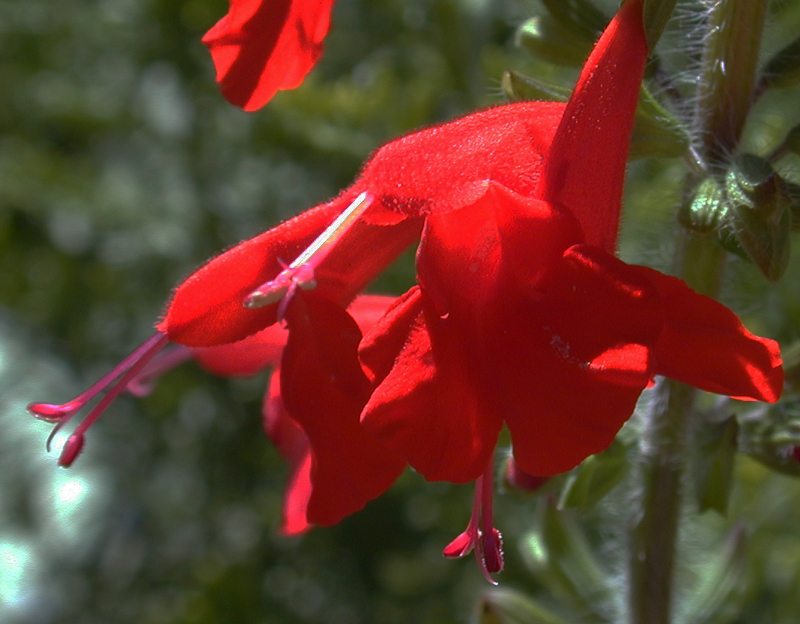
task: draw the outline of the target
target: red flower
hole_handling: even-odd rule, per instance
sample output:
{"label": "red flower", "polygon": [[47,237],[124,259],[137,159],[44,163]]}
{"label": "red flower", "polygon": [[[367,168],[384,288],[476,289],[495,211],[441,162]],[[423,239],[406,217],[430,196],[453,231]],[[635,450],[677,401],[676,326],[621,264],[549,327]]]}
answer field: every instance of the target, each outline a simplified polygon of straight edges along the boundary
{"label": "red flower", "polygon": [[297,88],[322,54],[322,42],[328,30],[333,0],[230,0],[229,12],[203,38],[211,53],[216,69],[217,79],[224,95],[230,102],[249,112],[264,106],[280,90]]}
{"label": "red flower", "polygon": [[[516,464],[526,473],[546,476],[569,470],[589,455],[605,449],[632,412],[639,395],[656,374],[666,374],[706,390],[774,402],[782,389],[782,372],[776,343],[749,335],[729,309],[690,290],[682,281],[646,268],[626,265],[614,256],[628,142],[646,54],[640,0],[629,0],[598,43],[568,105],[529,103],[499,107],[399,139],[378,151],[355,184],[338,198],[233,249],[202,268],[178,289],[160,329],[176,342],[208,346],[240,339],[286,315],[290,336],[282,370],[283,398],[307,434],[317,457],[330,457],[330,467],[314,473],[320,480],[359,461],[383,463],[384,469],[352,473],[363,498],[336,510],[356,509],[386,488],[405,461],[429,479],[466,482],[485,479],[502,425],[511,429]],[[359,343],[342,307],[415,236],[425,221],[417,262],[419,285],[402,297]],[[476,520],[450,552],[459,555],[477,543],[488,567],[494,545],[476,542],[478,534],[491,537],[491,521]],[[342,516],[320,506],[308,511],[313,523],[330,524]],[[348,215],[324,235],[319,253],[311,243],[338,213]],[[487,514],[486,496],[477,501],[475,519]],[[278,258],[294,257],[310,247],[290,268],[279,264]],[[374,455],[375,439],[386,445]]]}
{"label": "red flower", "polygon": [[[627,0],[596,46],[568,104],[526,103],[497,107],[399,139],[379,149],[352,187],[338,197],[214,258],[179,287],[158,330],[173,342],[193,347],[216,347],[243,340],[284,319],[290,332],[279,370],[282,407],[302,429],[311,448],[311,464],[298,472],[297,493],[310,492],[304,522],[326,525],[335,523],[387,489],[407,463],[430,480],[477,484],[470,526],[444,552],[457,557],[475,548],[486,576],[502,567],[500,539],[492,520],[493,451],[504,423],[511,433],[515,463],[522,472],[543,477],[566,471],[609,445],[654,375],[664,374],[706,390],[749,399],[777,401],[784,377],[776,343],[750,335],[729,309],[693,291],[680,280],[644,267],[627,265],[614,256],[629,137],[647,51],[642,25],[642,0]],[[421,233],[416,286],[395,302],[364,336],[345,308],[363,287]],[[38,414],[54,414],[49,406],[34,406]]]}

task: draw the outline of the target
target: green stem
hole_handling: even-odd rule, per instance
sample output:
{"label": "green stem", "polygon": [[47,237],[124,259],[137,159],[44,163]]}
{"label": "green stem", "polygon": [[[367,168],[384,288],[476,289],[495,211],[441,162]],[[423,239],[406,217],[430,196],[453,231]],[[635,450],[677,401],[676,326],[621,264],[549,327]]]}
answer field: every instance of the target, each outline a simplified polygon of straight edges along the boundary
{"label": "green stem", "polygon": [[[640,503],[630,524],[629,579],[629,619],[632,624],[669,624],[673,619],[673,581],[682,495],[683,472],[685,468],[687,427],[695,395],[695,389],[670,379],[662,378],[654,391],[650,409],[641,438],[638,480],[640,484]],[[676,270],[699,292],[713,296],[718,290],[726,254],[713,239],[684,231],[680,235]]]}
{"label": "green stem", "polygon": [[[628,613],[630,624],[670,624],[673,620],[673,586],[687,449],[687,430],[696,390],[670,379],[661,379],[655,390],[640,442],[641,453],[637,476],[640,500],[629,523]],[[694,149],[699,166],[687,175],[685,201],[689,201],[707,173],[720,175],[737,146],[753,100],[758,54],[768,0],[719,0],[710,15],[693,130],[697,140]],[[725,253],[712,235],[702,235],[682,229],[678,237],[674,270],[696,291],[712,297],[717,296],[725,262]]]}
{"label": "green stem", "polygon": [[696,135],[702,143],[698,149],[713,170],[725,165],[737,146],[755,95],[756,74],[760,45],[767,8],[767,0],[720,0],[711,12],[697,97],[697,106],[695,118]]}

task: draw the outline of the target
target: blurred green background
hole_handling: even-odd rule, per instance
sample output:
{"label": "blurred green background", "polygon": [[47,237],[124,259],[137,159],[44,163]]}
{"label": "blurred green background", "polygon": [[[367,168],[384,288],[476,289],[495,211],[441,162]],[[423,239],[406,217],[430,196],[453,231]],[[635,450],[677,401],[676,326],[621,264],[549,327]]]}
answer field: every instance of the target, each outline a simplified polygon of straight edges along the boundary
{"label": "blurred green background", "polygon": [[[0,622],[11,624],[176,624],[180,623],[427,624],[467,621],[486,585],[474,561],[446,562],[439,552],[467,524],[471,503],[470,487],[427,483],[410,472],[387,494],[338,526],[291,540],[276,535],[286,467],[261,431],[260,406],[266,378],[222,381],[189,364],[166,375],[149,398],[118,400],[88,436],[86,451],[69,471],[54,465],[62,435],[49,456],[43,448],[50,427],[25,414],[28,401],[65,401],[81,391],[149,336],[172,287],[209,256],[333,195],[350,182],[369,153],[390,137],[503,100],[499,77],[510,68],[568,84],[576,70],[556,68],[515,49],[513,32],[524,19],[543,10],[539,3],[514,0],[338,0],[323,60],[299,90],[279,94],[263,111],[247,115],[224,101],[214,84],[212,63],[199,38],[228,10],[221,0],[0,0]],[[700,518],[694,544],[703,553],[743,515],[760,553],[750,564],[762,589],[751,593],[753,618],[724,621],[796,623],[800,607],[800,486],[749,461],[742,461],[735,514]],[[682,166],[670,161],[645,161],[633,165],[622,249],[623,258],[667,268]],[[759,332],[788,341],[800,337],[800,299],[795,291],[800,263],[794,262],[781,286],[769,286],[749,264],[735,259],[727,278],[725,298]],[[527,572],[518,548],[521,534],[536,524],[537,499],[508,491],[498,494],[498,525],[506,538],[508,570],[500,577],[504,585],[539,593],[546,587]],[[623,492],[584,516],[613,578],[619,571],[620,548],[609,545],[620,532]],[[410,254],[376,283],[375,292],[400,293],[414,281]],[[779,136],[800,116],[795,89],[765,123]],[[782,2],[783,10],[797,18],[797,2]],[[608,15],[615,3],[600,2]]]}

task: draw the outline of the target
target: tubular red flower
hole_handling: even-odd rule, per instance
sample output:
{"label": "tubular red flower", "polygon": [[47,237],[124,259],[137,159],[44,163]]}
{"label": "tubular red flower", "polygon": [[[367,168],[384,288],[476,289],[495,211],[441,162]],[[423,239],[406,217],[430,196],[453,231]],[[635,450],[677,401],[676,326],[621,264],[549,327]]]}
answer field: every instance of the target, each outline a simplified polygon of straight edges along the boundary
{"label": "tubular red flower", "polygon": [[[491,520],[491,468],[499,432],[505,424],[511,433],[515,463],[521,472],[544,478],[568,470],[609,445],[655,374],[665,374],[707,390],[742,398],[773,401],[779,397],[784,378],[776,343],[749,334],[731,311],[677,280],[647,268],[628,265],[614,256],[628,143],[647,51],[642,22],[642,0],[627,0],[589,58],[569,104],[527,103],[497,107],[403,137],[379,149],[353,185],[338,197],[214,258],[178,287],[158,330],[172,341],[193,349],[200,361],[223,374],[249,373],[278,357],[272,325],[284,318],[288,332],[280,363],[279,393],[269,390],[266,424],[294,468],[283,527],[287,534],[337,522],[386,490],[407,463],[430,480],[477,481],[480,495],[468,530],[446,550],[459,556],[477,545],[486,576],[502,566],[501,546]],[[420,235],[416,285],[362,329],[345,309],[362,288]]]}
{"label": "tubular red flower", "polygon": [[211,53],[215,65],[218,82],[226,99],[247,111],[253,111],[265,105],[279,90],[297,88],[322,54],[322,42],[328,31],[333,0],[231,0],[228,14],[219,21],[203,38]]}

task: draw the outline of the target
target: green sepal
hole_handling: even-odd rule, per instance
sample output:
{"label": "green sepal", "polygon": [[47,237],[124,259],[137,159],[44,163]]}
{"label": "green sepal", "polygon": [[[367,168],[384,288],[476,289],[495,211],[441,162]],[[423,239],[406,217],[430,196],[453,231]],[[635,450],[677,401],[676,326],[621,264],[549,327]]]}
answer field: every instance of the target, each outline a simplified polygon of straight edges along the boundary
{"label": "green sepal", "polygon": [[690,139],[682,123],[663,107],[652,95],[647,88],[643,86],[640,92],[639,102],[637,107],[630,149],[630,158],[661,157],[668,158],[682,156],[689,147]]}
{"label": "green sepal", "polygon": [[720,230],[726,218],[727,210],[723,188],[714,177],[708,177],[697,186],[690,201],[684,203],[678,213],[678,220],[683,226],[691,231],[703,234]]}
{"label": "green sepal", "polygon": [[644,0],[644,4],[643,8],[645,33],[648,46],[648,49],[652,52],[665,29],[671,17],[678,0]]}
{"label": "green sepal", "polygon": [[698,585],[687,605],[685,621],[690,624],[725,624],[738,620],[743,606],[749,598],[746,590],[748,578],[747,557],[747,541],[743,526],[736,526],[729,532],[722,547],[697,573]]}
{"label": "green sepal", "polygon": [[767,88],[781,88],[790,87],[800,82],[800,37],[798,37],[774,55],[766,64],[762,72],[762,85]]}
{"label": "green sepal", "polygon": [[547,496],[540,499],[538,528],[523,538],[521,548],[524,561],[537,580],[554,594],[586,616],[584,621],[603,622],[607,604],[613,598],[609,579],[598,563],[584,534],[574,519],[572,510],[558,508],[554,497]]}
{"label": "green sepal", "polygon": [[733,415],[720,422],[700,421],[695,430],[696,446],[692,464],[692,473],[699,512],[714,510],[725,516],[727,512],[733,481],[733,475],[738,447],[737,443],[739,428],[737,420]]}
{"label": "green sepal", "polygon": [[508,100],[513,102],[522,101],[549,101],[566,102],[572,92],[567,88],[536,78],[524,75],[512,70],[504,72],[501,81],[501,85]]}
{"label": "green sepal", "polygon": [[547,13],[530,19],[524,23],[517,32],[516,43],[536,57],[554,64],[573,67],[581,67],[587,59],[595,41],[594,38],[588,37],[583,29],[571,29]]}
{"label": "green sepal", "polygon": [[569,624],[567,621],[556,615],[527,596],[515,590],[504,588],[496,588],[486,592],[481,596],[475,620],[477,624]]}
{"label": "green sepal", "polygon": [[785,183],[765,160],[750,154],[743,154],[736,159],[725,179],[726,192],[732,213],[736,237],[748,256],[769,280],[775,282],[782,276],[788,266],[790,254],[791,209],[792,201]]}
{"label": "green sepal", "polygon": [[576,508],[582,510],[590,510],[604,497],[625,478],[629,471],[630,465],[626,446],[616,439],[609,448],[602,453],[590,456],[568,475],[562,489],[558,504],[560,508]]}

